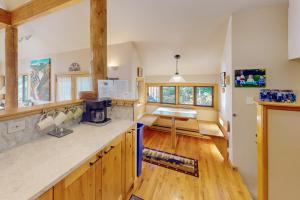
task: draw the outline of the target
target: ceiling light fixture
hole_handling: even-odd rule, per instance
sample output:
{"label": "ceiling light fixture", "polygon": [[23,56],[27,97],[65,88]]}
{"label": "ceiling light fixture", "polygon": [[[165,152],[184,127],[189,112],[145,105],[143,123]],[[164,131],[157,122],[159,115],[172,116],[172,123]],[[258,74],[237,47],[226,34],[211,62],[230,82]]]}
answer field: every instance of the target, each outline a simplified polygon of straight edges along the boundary
{"label": "ceiling light fixture", "polygon": [[180,60],[181,56],[177,54],[177,55],[174,56],[174,57],[176,60],[176,71],[175,75],[173,75],[169,81],[171,83],[179,83],[186,82],[184,78],[183,77],[179,75],[178,66],[179,58]]}

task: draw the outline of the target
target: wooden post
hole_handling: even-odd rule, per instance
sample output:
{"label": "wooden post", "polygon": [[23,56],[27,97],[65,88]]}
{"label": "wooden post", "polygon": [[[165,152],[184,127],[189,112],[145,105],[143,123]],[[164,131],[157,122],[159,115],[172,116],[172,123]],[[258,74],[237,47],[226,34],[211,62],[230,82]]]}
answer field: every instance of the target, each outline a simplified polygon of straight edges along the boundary
{"label": "wooden post", "polygon": [[98,94],[98,83],[97,83],[99,79],[107,79],[107,0],[91,0],[90,28],[91,54],[92,58],[91,65],[91,71],[93,83],[93,88],[94,92]]}
{"label": "wooden post", "polygon": [[11,26],[7,26],[5,32],[5,83],[6,89],[5,102],[5,109],[7,110],[18,107],[18,31],[16,27]]}

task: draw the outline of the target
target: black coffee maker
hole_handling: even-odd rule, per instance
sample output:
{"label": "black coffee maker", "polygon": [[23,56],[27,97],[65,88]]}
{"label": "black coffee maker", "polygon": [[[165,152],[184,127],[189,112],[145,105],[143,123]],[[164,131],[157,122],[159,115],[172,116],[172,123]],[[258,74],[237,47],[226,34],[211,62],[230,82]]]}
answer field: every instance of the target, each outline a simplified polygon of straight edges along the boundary
{"label": "black coffee maker", "polygon": [[100,126],[108,124],[111,120],[112,119],[108,118],[107,112],[107,108],[112,106],[112,102],[111,98],[99,98],[101,99],[86,100],[85,107],[85,111],[83,115],[82,121],[85,123],[93,125],[100,125]]}

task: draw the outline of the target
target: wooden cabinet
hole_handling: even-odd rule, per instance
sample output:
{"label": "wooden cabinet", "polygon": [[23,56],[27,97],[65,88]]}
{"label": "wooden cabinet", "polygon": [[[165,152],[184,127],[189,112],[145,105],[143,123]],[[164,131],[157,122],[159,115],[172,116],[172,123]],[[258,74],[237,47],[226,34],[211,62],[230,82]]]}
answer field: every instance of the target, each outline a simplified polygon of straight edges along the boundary
{"label": "wooden cabinet", "polygon": [[[95,200],[102,200],[102,159],[101,159],[95,163]],[[102,153],[101,151],[100,158],[102,158]]]}
{"label": "wooden cabinet", "polygon": [[122,191],[122,138],[119,138],[118,140],[113,143],[107,148],[104,150],[102,160],[102,168],[101,166],[102,172],[101,171],[102,176],[102,200],[109,200],[107,199],[116,200],[120,200],[123,198]]}
{"label": "wooden cabinet", "polygon": [[125,133],[125,175],[125,191],[126,195],[130,193],[132,191],[134,183],[135,175],[135,150],[134,152],[135,146],[135,131],[133,128]]}
{"label": "wooden cabinet", "polygon": [[45,194],[44,198],[38,200],[113,200],[120,200],[124,199],[132,192],[135,176],[135,129],[131,129],[117,138],[102,150],[94,156],[87,162],[74,171],[64,179],[54,186],[54,190],[52,192],[52,197]]}
{"label": "wooden cabinet", "polygon": [[100,161],[100,156],[96,155],[91,159],[83,165],[77,169],[64,179],[54,187],[54,200],[94,200],[96,192],[94,191],[96,190],[95,185],[95,164]]}
{"label": "wooden cabinet", "polygon": [[36,199],[39,200],[53,200],[53,188],[52,188],[46,192],[38,198]]}

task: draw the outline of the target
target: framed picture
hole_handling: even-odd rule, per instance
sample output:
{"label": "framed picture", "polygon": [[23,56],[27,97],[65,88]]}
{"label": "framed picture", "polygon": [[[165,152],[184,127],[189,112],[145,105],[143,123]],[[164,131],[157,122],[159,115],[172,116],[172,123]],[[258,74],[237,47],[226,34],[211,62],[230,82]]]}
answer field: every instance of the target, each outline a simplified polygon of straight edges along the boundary
{"label": "framed picture", "polygon": [[220,75],[220,79],[221,85],[222,87],[226,87],[226,72],[222,72]]}
{"label": "framed picture", "polygon": [[51,100],[50,92],[51,84],[50,86],[51,80],[51,61],[49,57],[48,59],[44,59],[36,60],[31,61],[30,72],[30,95],[33,100],[38,101],[47,102]]}
{"label": "framed picture", "polygon": [[235,70],[235,87],[265,87],[266,85],[266,70],[264,69],[247,69],[245,70]]}
{"label": "framed picture", "polygon": [[293,90],[275,90],[265,89],[261,89],[260,92],[260,100],[263,101],[271,102],[288,103],[295,103],[296,101],[296,95]]}

